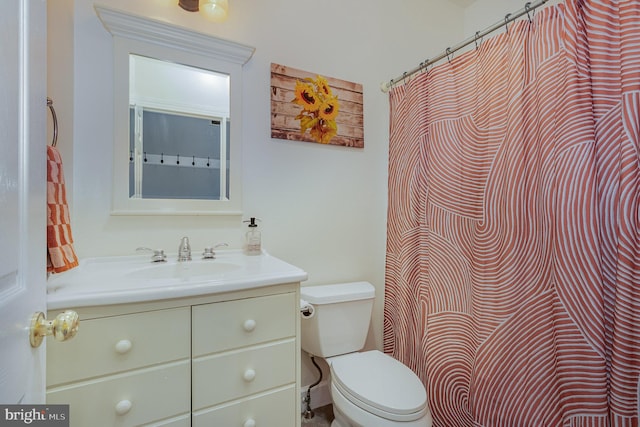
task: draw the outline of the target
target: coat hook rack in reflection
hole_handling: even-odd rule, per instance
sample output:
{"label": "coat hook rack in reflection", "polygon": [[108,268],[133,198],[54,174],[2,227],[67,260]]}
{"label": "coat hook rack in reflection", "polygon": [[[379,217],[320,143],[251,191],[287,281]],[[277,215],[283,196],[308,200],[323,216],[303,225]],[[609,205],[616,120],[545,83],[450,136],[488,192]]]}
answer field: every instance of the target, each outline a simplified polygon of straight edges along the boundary
{"label": "coat hook rack in reflection", "polygon": [[[220,168],[220,159],[212,159],[211,156],[203,157],[192,155],[184,156],[186,155],[177,154],[173,155],[162,152],[158,154],[150,153],[143,151],[141,159],[142,163],[149,165],[162,165],[167,166],[195,168]],[[130,150],[128,159],[130,163],[136,161],[137,156],[135,150]],[[184,160],[191,156],[191,162]]]}
{"label": "coat hook rack in reflection", "polygon": [[47,105],[50,110],[52,114],[53,122],[53,136],[51,146],[55,147],[57,143],[58,133],[58,125],[57,118],[55,110],[53,106],[53,100],[49,97],[47,97]]}

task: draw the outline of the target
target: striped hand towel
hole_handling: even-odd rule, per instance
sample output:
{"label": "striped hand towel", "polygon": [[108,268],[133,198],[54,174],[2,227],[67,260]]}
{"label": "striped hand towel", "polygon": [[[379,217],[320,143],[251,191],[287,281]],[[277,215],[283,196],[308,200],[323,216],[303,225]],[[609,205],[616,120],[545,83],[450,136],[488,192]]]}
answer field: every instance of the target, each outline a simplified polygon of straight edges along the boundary
{"label": "striped hand towel", "polygon": [[48,248],[47,261],[47,271],[57,273],[65,271],[78,266],[78,260],[73,247],[73,240],[69,217],[69,211],[66,199],[66,190],[62,165],[62,159],[56,147],[48,146],[47,151],[47,244]]}

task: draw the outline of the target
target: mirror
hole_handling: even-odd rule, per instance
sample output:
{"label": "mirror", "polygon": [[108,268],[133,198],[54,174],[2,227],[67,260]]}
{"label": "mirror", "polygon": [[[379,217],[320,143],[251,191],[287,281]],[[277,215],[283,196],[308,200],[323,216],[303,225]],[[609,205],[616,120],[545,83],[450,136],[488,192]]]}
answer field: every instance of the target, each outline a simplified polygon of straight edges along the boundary
{"label": "mirror", "polygon": [[241,169],[242,163],[241,114],[242,66],[253,54],[253,48],[159,21],[102,6],[96,4],[95,9],[105,28],[113,35],[114,54],[114,153],[112,215],[241,215]]}
{"label": "mirror", "polygon": [[132,54],[129,59],[130,68],[129,88],[129,198],[224,200],[229,199],[229,122],[229,75]]}

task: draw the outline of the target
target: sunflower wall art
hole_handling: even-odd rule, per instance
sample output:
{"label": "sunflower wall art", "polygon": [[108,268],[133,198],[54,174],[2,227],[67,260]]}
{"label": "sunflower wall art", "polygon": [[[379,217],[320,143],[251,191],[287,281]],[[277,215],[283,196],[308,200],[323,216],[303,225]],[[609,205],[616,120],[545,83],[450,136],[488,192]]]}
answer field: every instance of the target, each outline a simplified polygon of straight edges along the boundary
{"label": "sunflower wall art", "polygon": [[300,70],[276,64],[271,64],[271,138],[311,142],[360,148],[364,148],[363,115],[363,98],[362,85]]}

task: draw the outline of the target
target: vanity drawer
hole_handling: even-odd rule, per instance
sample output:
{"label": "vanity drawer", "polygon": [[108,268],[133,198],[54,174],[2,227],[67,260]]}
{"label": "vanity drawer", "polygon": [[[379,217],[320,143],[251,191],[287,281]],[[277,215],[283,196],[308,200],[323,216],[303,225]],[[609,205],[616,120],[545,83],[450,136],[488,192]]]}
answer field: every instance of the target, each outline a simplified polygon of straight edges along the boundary
{"label": "vanity drawer", "polygon": [[80,321],[80,326],[77,336],[63,344],[48,340],[47,351],[47,387],[60,384],[137,368],[149,365],[190,357],[190,310],[188,306],[174,309],[148,312]]}
{"label": "vanity drawer", "polygon": [[296,343],[294,338],[286,340],[262,345],[250,348],[243,351],[232,351],[194,359],[192,366],[192,405],[194,410],[200,409],[273,388],[296,382]]}
{"label": "vanity drawer", "polygon": [[70,404],[71,427],[102,426],[136,426],[156,420],[162,420],[181,414],[187,415],[190,410],[190,386],[189,382],[190,368],[189,360],[185,360],[132,372],[74,384],[70,386],[62,386],[47,391],[47,404]]}
{"label": "vanity drawer", "polygon": [[247,399],[203,410],[193,414],[193,427],[209,427],[213,426],[240,427],[250,424],[250,420],[254,420],[256,426],[279,426],[283,427],[296,425],[296,420],[299,416],[291,402],[295,402],[295,385],[287,388],[270,392]]}
{"label": "vanity drawer", "polygon": [[145,427],[191,427],[191,414],[190,413],[177,417],[153,422],[142,425]]}
{"label": "vanity drawer", "polygon": [[297,303],[295,292],[282,294],[202,305],[193,307],[193,357],[208,354],[283,338],[295,336],[299,301]]}

